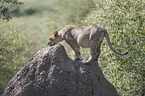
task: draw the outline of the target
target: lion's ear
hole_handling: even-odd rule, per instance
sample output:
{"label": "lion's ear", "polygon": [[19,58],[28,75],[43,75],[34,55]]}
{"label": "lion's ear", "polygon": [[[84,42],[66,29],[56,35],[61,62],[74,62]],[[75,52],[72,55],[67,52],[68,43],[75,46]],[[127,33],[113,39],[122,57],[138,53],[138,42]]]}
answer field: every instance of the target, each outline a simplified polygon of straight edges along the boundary
{"label": "lion's ear", "polygon": [[55,31],[54,34],[55,37],[59,36],[58,35],[58,31]]}

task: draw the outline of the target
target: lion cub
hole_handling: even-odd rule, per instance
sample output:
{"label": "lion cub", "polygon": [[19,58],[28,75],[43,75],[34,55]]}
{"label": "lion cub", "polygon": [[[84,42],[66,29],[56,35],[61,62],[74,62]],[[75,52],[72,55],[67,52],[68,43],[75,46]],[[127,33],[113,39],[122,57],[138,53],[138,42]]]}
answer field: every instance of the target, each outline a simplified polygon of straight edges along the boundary
{"label": "lion cub", "polygon": [[69,44],[71,46],[75,53],[75,60],[81,60],[80,47],[86,48],[90,48],[90,56],[88,60],[87,61],[83,61],[83,63],[91,63],[93,61],[97,61],[101,51],[100,52],[100,47],[102,42],[105,36],[107,41],[107,42],[111,50],[115,53],[122,56],[128,54],[128,52],[122,53],[120,53],[113,49],[113,48],[110,42],[109,36],[106,30],[101,26],[97,24],[89,26],[77,26],[69,25],[65,26],[62,30],[54,32],[52,36],[49,37],[48,44],[49,45],[51,46],[63,40],[65,40],[67,44]]}

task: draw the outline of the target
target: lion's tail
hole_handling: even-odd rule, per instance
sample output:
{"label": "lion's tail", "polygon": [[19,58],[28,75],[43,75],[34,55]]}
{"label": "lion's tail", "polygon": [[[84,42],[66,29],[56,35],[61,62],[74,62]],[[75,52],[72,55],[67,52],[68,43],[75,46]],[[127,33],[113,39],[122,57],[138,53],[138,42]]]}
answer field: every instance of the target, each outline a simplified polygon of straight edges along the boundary
{"label": "lion's tail", "polygon": [[129,54],[128,53],[128,51],[127,51],[124,53],[120,53],[115,50],[112,46],[110,41],[109,36],[106,30],[104,29],[106,39],[109,46],[112,51],[117,54],[121,56]]}

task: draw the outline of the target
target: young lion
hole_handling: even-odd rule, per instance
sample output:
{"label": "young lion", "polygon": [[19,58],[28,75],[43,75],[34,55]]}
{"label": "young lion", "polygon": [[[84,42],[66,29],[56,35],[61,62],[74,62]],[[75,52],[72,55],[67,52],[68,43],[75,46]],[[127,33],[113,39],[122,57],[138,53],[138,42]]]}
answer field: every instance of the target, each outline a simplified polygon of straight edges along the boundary
{"label": "young lion", "polygon": [[80,47],[86,48],[90,48],[90,57],[87,61],[83,61],[83,63],[91,63],[93,61],[97,61],[101,51],[100,48],[102,42],[105,36],[106,38],[106,39],[111,50],[115,53],[122,56],[123,55],[129,54],[127,53],[129,52],[121,53],[120,53],[113,49],[113,48],[110,42],[109,36],[107,32],[104,28],[97,24],[89,26],[75,26],[69,25],[65,26],[62,30],[54,32],[54,34],[53,35],[49,37],[48,44],[49,45],[51,46],[63,40],[67,41],[65,42],[67,43],[71,46],[75,53],[75,60],[81,60]]}

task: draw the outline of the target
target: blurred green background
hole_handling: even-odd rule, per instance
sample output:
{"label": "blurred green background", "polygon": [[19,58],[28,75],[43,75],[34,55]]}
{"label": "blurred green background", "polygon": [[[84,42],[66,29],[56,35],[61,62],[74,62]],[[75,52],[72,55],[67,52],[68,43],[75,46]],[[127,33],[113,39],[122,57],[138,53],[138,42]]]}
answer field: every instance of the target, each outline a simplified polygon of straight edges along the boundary
{"label": "blurred green background", "polygon": [[[130,53],[126,56],[121,57],[113,53],[109,48],[107,44],[106,40],[104,40],[101,50],[101,54],[99,58],[99,64],[105,76],[116,88],[118,92],[121,96],[144,96],[145,88],[145,83],[144,85],[145,77],[145,46],[144,48],[145,40],[145,35],[144,31],[145,29],[144,25],[145,15],[145,1],[143,0],[40,0],[20,0],[25,2],[21,5],[20,5],[11,0],[14,3],[7,3],[2,1],[0,3],[0,9],[5,8],[1,7],[2,2],[3,5],[10,9],[10,12],[13,18],[8,21],[0,19],[0,77],[0,95],[4,91],[5,87],[12,78],[22,67],[26,65],[30,58],[39,50],[43,48],[47,47],[47,39],[54,31],[62,29],[67,24],[79,26],[84,25],[88,26],[94,24],[99,24],[107,29],[112,43],[113,47],[120,52],[125,52],[127,49]],[[62,42],[66,49],[69,56],[73,59],[74,57],[74,53],[68,45],[64,42]],[[89,49],[80,49],[84,59],[89,59]],[[9,0],[4,0],[5,1]]]}

